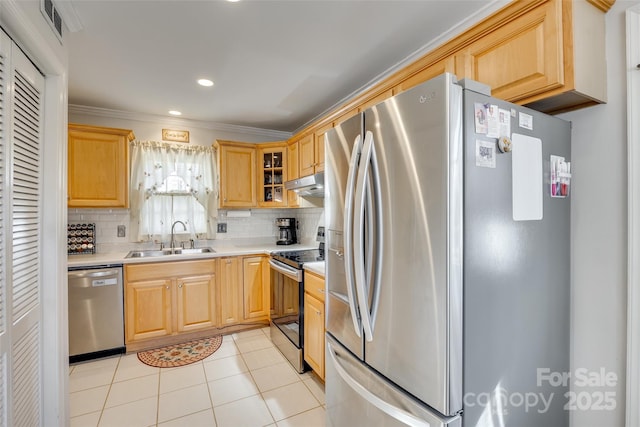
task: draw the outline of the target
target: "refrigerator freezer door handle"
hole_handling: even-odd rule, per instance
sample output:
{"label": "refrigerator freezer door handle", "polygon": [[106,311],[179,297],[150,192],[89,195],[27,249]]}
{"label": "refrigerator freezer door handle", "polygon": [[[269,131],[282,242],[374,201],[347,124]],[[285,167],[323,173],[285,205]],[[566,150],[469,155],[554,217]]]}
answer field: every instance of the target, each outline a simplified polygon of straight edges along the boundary
{"label": "refrigerator freezer door handle", "polygon": [[357,336],[362,337],[361,332],[362,328],[359,311],[357,309],[355,282],[353,267],[354,258],[353,247],[353,203],[354,192],[356,185],[356,174],[361,153],[362,143],[362,138],[360,134],[356,137],[353,147],[350,160],[346,189],[344,209],[344,221],[343,228],[345,273],[347,285],[348,301],[354,328]]}
{"label": "refrigerator freezer door handle", "polygon": [[358,175],[356,188],[353,226],[354,232],[354,242],[353,253],[354,259],[356,291],[360,310],[360,315],[366,341],[372,342],[373,338],[373,332],[371,324],[371,317],[369,309],[368,295],[366,283],[364,243],[364,225],[366,190],[368,179],[368,174],[373,148],[373,136],[371,132],[367,132],[366,134],[358,169]]}
{"label": "refrigerator freezer door handle", "polygon": [[341,364],[332,347],[331,343],[327,342],[328,349],[328,353],[337,372],[343,381],[347,384],[359,395],[368,402],[391,417],[407,425],[417,427],[431,427],[430,423],[420,419],[409,413],[389,403],[373,393],[368,389],[353,378]]}

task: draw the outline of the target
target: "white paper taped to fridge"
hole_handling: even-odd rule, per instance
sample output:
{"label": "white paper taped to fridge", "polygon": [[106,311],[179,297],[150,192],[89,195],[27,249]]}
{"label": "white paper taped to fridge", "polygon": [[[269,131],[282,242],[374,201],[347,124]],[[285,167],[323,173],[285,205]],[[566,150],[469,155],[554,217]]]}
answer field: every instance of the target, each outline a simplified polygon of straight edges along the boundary
{"label": "white paper taped to fridge", "polygon": [[543,179],[542,144],[541,139],[514,133],[512,136],[513,147],[512,152],[512,187],[513,219],[516,221],[539,220],[543,219]]}

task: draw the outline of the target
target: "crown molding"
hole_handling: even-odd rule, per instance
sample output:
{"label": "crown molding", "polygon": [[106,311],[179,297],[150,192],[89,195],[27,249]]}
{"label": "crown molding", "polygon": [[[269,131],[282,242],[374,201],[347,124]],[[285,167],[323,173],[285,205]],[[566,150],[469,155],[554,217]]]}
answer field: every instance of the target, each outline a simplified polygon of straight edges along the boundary
{"label": "crown molding", "polygon": [[586,0],[591,4],[604,12],[608,12],[614,4],[616,0]]}
{"label": "crown molding", "polygon": [[180,126],[192,127],[212,130],[226,132],[240,133],[259,136],[272,140],[285,140],[291,137],[293,133],[287,132],[236,125],[169,117],[145,113],[138,113],[72,104],[69,104],[69,113],[83,114],[110,118],[130,120]]}

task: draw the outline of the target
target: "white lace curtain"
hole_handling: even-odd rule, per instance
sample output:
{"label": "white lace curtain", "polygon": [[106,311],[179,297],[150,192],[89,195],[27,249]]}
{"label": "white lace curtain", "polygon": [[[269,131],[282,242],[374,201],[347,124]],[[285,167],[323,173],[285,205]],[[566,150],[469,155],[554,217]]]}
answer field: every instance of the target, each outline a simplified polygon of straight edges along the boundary
{"label": "white lace curtain", "polygon": [[181,221],[186,224],[188,230],[184,231],[180,224],[175,225],[176,240],[215,238],[217,209],[216,166],[214,148],[194,145],[170,144],[152,141],[132,141],[130,150],[131,158],[130,203],[132,235],[138,241],[147,241],[151,240],[168,242],[170,238],[171,228],[175,221]]}

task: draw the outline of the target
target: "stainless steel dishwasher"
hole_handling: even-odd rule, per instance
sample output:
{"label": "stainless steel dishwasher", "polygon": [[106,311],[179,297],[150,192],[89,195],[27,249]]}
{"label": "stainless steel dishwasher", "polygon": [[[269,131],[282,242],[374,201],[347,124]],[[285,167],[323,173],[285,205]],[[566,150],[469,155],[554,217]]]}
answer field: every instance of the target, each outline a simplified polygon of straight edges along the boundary
{"label": "stainless steel dishwasher", "polygon": [[124,337],[123,304],[123,278],[121,265],[102,265],[93,267],[69,268],[68,275],[69,358],[71,363],[125,352]]}

